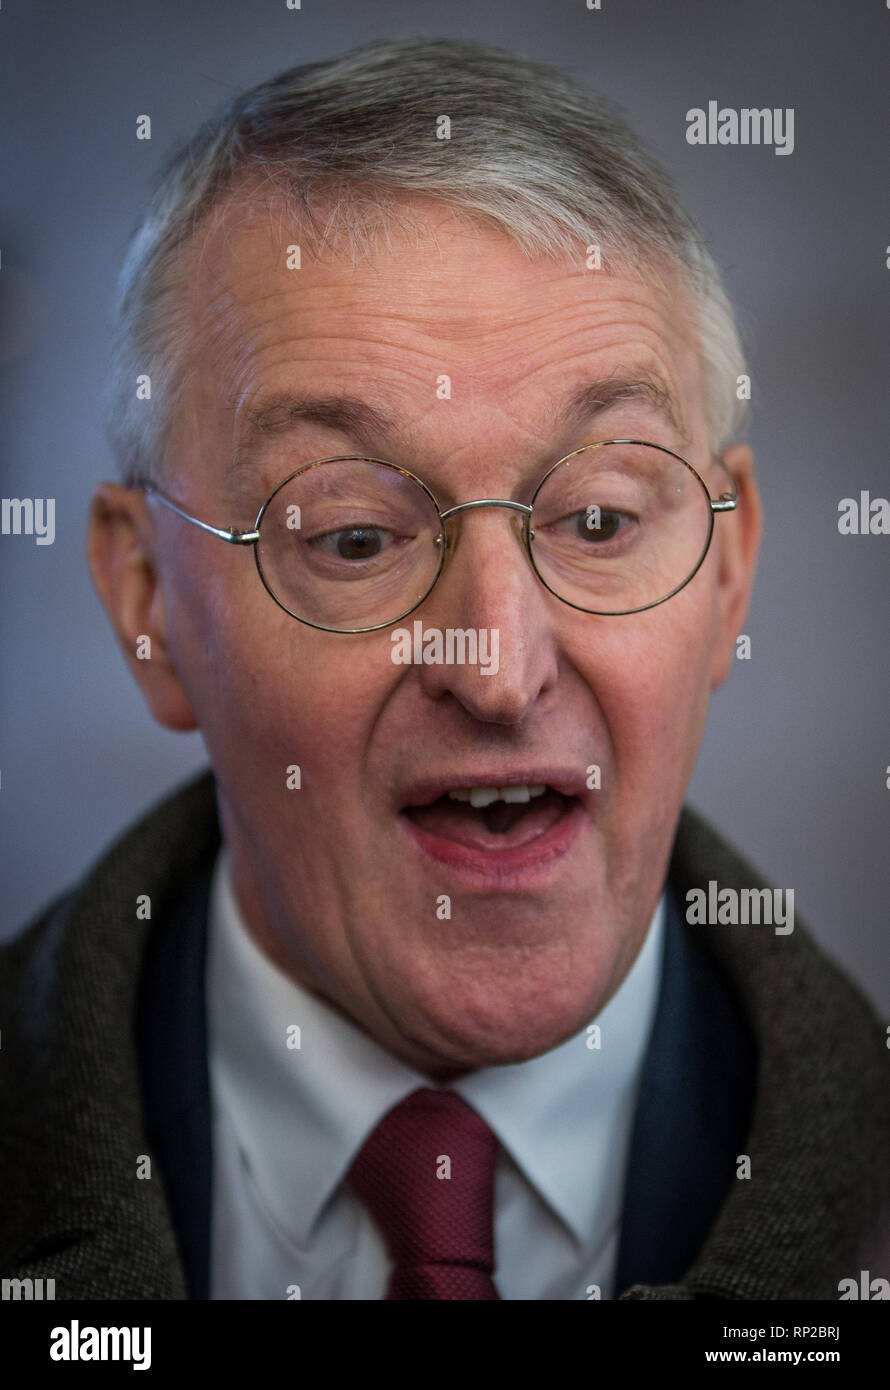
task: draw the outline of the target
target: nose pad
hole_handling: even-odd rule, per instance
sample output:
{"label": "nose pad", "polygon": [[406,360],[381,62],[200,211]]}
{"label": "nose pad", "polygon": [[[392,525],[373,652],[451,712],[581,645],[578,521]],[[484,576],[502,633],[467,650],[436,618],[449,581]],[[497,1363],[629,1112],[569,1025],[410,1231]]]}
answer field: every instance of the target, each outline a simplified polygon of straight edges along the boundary
{"label": "nose pad", "polygon": [[453,516],[446,519],[442,524],[442,528],[444,551],[444,556],[440,572],[440,576],[446,571],[459,545],[461,530],[458,516]]}
{"label": "nose pad", "polygon": [[526,515],[513,512],[510,518],[510,523],[515,534],[524,548],[528,551],[530,541],[533,537],[534,533],[530,525],[530,518]]}

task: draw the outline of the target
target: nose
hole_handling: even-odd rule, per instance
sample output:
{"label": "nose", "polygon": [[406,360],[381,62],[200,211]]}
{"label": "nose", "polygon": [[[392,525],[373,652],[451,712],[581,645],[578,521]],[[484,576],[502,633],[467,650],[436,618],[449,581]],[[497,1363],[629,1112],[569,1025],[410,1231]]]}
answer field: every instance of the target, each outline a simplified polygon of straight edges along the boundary
{"label": "nose", "polygon": [[[537,702],[557,680],[557,647],[553,627],[553,604],[559,603],[537,580],[522,541],[523,526],[532,510],[523,504],[483,500],[462,504],[443,513],[449,540],[445,563],[433,592],[413,617],[422,620],[423,628],[466,635],[451,646],[451,660],[446,642],[442,660],[416,667],[423,690],[433,699],[450,694],[480,722],[520,725]],[[478,661],[460,660],[461,654],[472,653],[474,642]]]}

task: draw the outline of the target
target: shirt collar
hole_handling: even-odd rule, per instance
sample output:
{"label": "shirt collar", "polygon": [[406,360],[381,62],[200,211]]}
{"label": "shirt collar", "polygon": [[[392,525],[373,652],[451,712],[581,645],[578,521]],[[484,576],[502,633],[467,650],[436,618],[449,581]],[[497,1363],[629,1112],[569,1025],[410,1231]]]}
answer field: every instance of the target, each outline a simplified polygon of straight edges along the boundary
{"label": "shirt collar", "polygon": [[[215,1095],[224,1108],[254,1182],[281,1229],[300,1247],[307,1247],[314,1224],[346,1173],[360,1146],[386,1112],[418,1087],[436,1084],[387,1052],[365,1032],[280,970],[259,948],[242,917],[232,889],[228,855],[224,848],[217,859],[211,891],[207,973],[209,1056]],[[451,1086],[482,1115],[531,1184],[583,1244],[612,1220],[620,1203],[626,1147],[646,1044],[651,1029],[660,981],[664,909],[662,897],[637,960],[613,998],[597,1017],[600,1047],[587,1027],[548,1053],[519,1064],[481,1069]]]}

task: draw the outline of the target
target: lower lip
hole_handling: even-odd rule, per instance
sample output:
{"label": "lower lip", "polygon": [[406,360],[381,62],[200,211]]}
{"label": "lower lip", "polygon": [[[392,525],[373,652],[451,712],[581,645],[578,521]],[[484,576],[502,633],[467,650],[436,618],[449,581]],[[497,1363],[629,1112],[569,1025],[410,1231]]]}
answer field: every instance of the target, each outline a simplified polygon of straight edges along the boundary
{"label": "lower lip", "polygon": [[398,819],[403,831],[421,853],[450,869],[455,876],[470,886],[495,886],[500,890],[529,888],[542,885],[574,845],[589,817],[583,806],[577,803],[546,831],[528,843],[502,850],[476,850],[422,830],[406,817],[399,814]]}

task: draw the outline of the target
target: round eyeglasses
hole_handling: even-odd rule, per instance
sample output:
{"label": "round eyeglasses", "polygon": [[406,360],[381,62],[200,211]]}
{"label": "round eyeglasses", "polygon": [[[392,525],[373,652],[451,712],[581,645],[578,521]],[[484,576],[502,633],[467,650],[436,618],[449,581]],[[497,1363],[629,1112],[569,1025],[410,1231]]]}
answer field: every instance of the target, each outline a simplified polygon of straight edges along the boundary
{"label": "round eyeglasses", "polygon": [[[340,456],[311,462],[291,473],[265,498],[251,531],[217,528],[191,515],[147,480],[138,485],[190,523],[229,543],[252,546],[259,575],[272,598],[291,616],[312,627],[336,633],[362,633],[388,627],[406,617],[427,598],[457,546],[456,518],[465,511],[491,506],[511,510],[514,530],[540,582],[557,598],[572,607],[595,615],[618,616],[642,611],[666,601],[689,583],[703,562],[711,542],[715,513],[734,509],[739,501],[735,487],[713,499],[703,478],[689,462],[663,446],[630,438],[587,444],[560,459],[543,475],[528,505],[505,499],[476,499],[442,510],[428,486],[411,472],[382,460],[360,456]],[[732,479],[725,464],[715,454],[714,459]]]}

